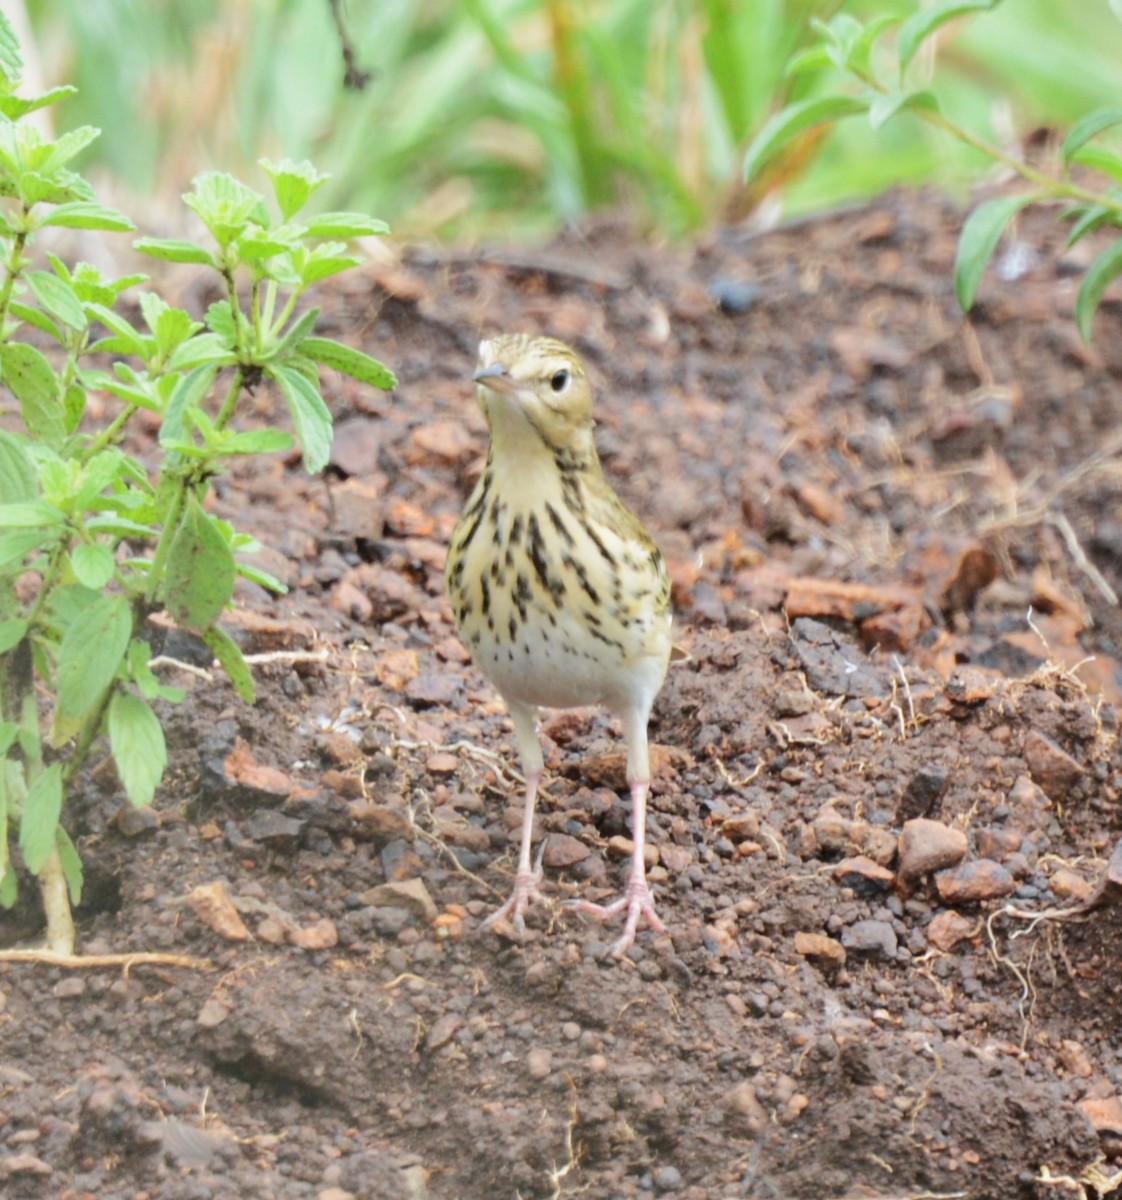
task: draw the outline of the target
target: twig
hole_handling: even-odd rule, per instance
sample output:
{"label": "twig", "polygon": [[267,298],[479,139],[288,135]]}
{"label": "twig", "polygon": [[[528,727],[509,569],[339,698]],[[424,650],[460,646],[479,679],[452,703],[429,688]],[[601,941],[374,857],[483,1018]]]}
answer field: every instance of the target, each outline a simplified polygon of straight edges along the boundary
{"label": "twig", "polygon": [[110,967],[122,967],[126,976],[133,966],[144,965],[181,967],[187,969],[209,971],[215,969],[215,965],[208,960],[162,952],[147,952],[92,955],[62,955],[48,950],[2,950],[0,954],[0,962],[37,964],[72,969],[96,969]]}
{"label": "twig", "polygon": [[1084,572],[1107,602],[1113,606],[1118,606],[1119,596],[1095,565],[1089,560],[1071,524],[1062,512],[1048,514],[1046,519],[1061,535],[1075,564]]}

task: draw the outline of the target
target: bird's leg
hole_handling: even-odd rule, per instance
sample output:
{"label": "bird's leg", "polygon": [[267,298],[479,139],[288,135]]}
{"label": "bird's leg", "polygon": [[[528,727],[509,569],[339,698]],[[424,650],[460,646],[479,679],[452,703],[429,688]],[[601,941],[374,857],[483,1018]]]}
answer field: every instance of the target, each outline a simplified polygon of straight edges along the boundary
{"label": "bird's leg", "polygon": [[542,878],[542,854],[544,842],[536,860],[532,862],[531,855],[536,798],[544,764],[534,725],[534,713],[532,709],[508,703],[513,721],[526,781],[525,799],[518,864],[512,894],[504,904],[486,919],[484,927],[498,920],[508,920],[520,936],[525,930],[523,914],[529,902],[540,898],[539,886]]}
{"label": "bird's leg", "polygon": [[623,931],[611,948],[611,955],[621,958],[633,942],[641,918],[656,932],[664,932],[664,926],[654,909],[653,897],[646,878],[645,855],[646,804],[650,785],[649,757],[646,726],[647,713],[625,713],[624,723],[629,752],[628,779],[632,802],[632,856],[628,882],[623,894],[608,905],[598,905],[585,901],[569,902],[566,907],[604,920],[624,911],[627,915]]}

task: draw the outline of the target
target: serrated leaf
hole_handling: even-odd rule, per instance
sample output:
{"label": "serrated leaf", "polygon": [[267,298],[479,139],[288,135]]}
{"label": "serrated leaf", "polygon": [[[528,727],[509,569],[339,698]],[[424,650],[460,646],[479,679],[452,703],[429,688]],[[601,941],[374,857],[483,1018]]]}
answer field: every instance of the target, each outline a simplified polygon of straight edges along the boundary
{"label": "serrated leaf", "polygon": [[380,362],[361,351],[330,339],[315,337],[306,337],[299,344],[300,353],[318,363],[329,367],[368,385],[384,390],[390,390],[396,387],[397,381],[393,373]]}
{"label": "serrated leaf", "polygon": [[956,296],[963,311],[968,312],[973,305],[981,279],[1005,227],[1012,215],[1037,198],[1032,194],[1010,197],[1001,197],[984,202],[969,215],[960,235],[954,270]]}
{"label": "serrated leaf", "polygon": [[39,225],[122,232],[128,232],[136,227],[130,219],[118,211],[90,202],[75,202],[58,206],[37,221]]}
{"label": "serrated leaf", "polygon": [[224,630],[217,626],[213,626],[202,634],[203,639],[227,674],[241,699],[248,704],[254,704],[256,694],[254,681],[245,660],[236,644]]}
{"label": "serrated leaf", "polygon": [[896,93],[879,95],[870,105],[869,114],[870,127],[874,130],[878,130],[889,120],[899,112],[910,110],[939,111],[939,103],[934,93],[928,90],[923,90],[907,94]]}
{"label": "serrated leaf", "polygon": [[[28,627],[28,622],[21,618],[10,618],[5,620],[0,620],[0,654],[6,653],[18,644],[25,637]],[[11,742],[5,744],[0,736],[0,756],[6,751]],[[6,729],[8,724],[0,723],[0,730]]]}
{"label": "serrated leaf", "polygon": [[769,119],[749,147],[744,159],[743,176],[746,181],[752,179],[765,164],[796,137],[807,130],[848,116],[867,111],[870,101],[863,97],[834,95],[811,98],[786,107]]}
{"label": "serrated leaf", "polygon": [[364,214],[352,212],[329,212],[309,218],[304,222],[306,236],[348,239],[367,236],[378,236],[387,234],[391,231],[387,223]]}
{"label": "serrated leaf", "polygon": [[49,176],[30,170],[22,172],[19,181],[21,196],[28,206],[40,203],[48,203],[56,205],[73,202],[91,202],[95,199],[91,187],[79,174],[61,168]]}
{"label": "serrated leaf", "polygon": [[88,320],[84,307],[71,287],[51,272],[31,271],[25,273],[25,279],[42,308],[58,321],[72,329],[82,331],[88,326]]}
{"label": "serrated leaf", "polygon": [[38,874],[55,844],[55,836],[62,804],[62,763],[56,762],[37,774],[28,789],[20,821],[19,843],[26,867],[34,874]]}
{"label": "serrated leaf", "polygon": [[1074,314],[1077,326],[1084,341],[1089,343],[1092,328],[1093,318],[1106,287],[1122,272],[1122,239],[1119,239],[1099,254],[1088,269],[1082,281],[1075,304]]}
{"label": "serrated leaf", "polygon": [[78,613],[70,623],[59,645],[56,678],[57,700],[50,742],[57,747],[73,735],[98,704],[107,689],[111,685],[127,649],[132,631],[132,618],[128,603],[122,596],[99,596]]}
{"label": "serrated leaf", "polygon": [[361,264],[362,260],[354,256],[325,256],[321,257],[311,256],[300,270],[300,278],[303,285],[308,286]]}
{"label": "serrated leaf", "polygon": [[34,347],[21,343],[9,343],[0,344],[0,377],[20,402],[24,422],[32,439],[54,448],[60,447],[66,436],[63,408],[58,380],[45,356]]}
{"label": "serrated leaf", "polygon": [[56,176],[68,162],[100,136],[100,130],[91,126],[81,126],[63,133],[52,141],[43,145],[49,149],[46,155],[38,164],[38,171],[47,177]]}
{"label": "serrated leaf", "polygon": [[177,346],[168,359],[167,368],[172,371],[188,371],[200,365],[213,364],[219,366],[232,365],[236,360],[225,339],[214,333],[208,332],[195,335]]}
{"label": "serrated leaf", "polygon": [[212,255],[203,248],[185,240],[165,239],[147,237],[134,240],[133,245],[137,251],[164,261],[201,265],[216,267]]}
{"label": "serrated leaf", "polygon": [[36,97],[23,98],[12,96],[7,96],[0,99],[0,112],[11,120],[16,121],[30,113],[48,106],[77,93],[77,88],[69,85],[63,85],[52,88]]}
{"label": "serrated leaf", "polygon": [[286,159],[277,164],[262,158],[259,163],[269,176],[273,186],[275,198],[283,220],[287,221],[304,206],[310,196],[328,180],[329,176],[321,173],[308,161],[296,163]]}
{"label": "serrated leaf", "polygon": [[263,197],[228,174],[217,172],[205,172],[194,179],[192,192],[183,195],[183,202],[199,216],[219,245],[224,248],[243,231],[250,220],[266,229],[269,223]]}
{"label": "serrated leaf", "polygon": [[905,21],[901,27],[897,43],[899,70],[901,79],[923,41],[943,25],[961,16],[993,9],[1000,0],[942,0],[929,8],[919,11]]}
{"label": "serrated leaf", "polygon": [[19,84],[22,74],[23,62],[17,38],[7,17],[0,13],[0,71],[13,90]]}
{"label": "serrated leaf", "polygon": [[1078,120],[1067,133],[1061,148],[1061,157],[1065,166],[1069,165],[1074,154],[1092,138],[1103,131],[1122,122],[1122,108],[1112,107],[1093,112]]}
{"label": "serrated leaf", "polygon": [[0,504],[9,504],[35,500],[39,494],[38,476],[24,440],[14,433],[0,430]]}
{"label": "serrated leaf", "polygon": [[117,691],[109,704],[108,724],[111,752],[130,803],[138,808],[151,804],[166,767],[167,756],[165,738],[158,718],[145,701],[129,692]]}
{"label": "serrated leaf", "polygon": [[75,576],[81,584],[95,590],[101,590],[113,577],[115,569],[115,560],[108,547],[99,543],[81,543],[73,548],[70,555],[71,563]]}
{"label": "serrated leaf", "polygon": [[278,382],[290,413],[302,451],[305,468],[312,475],[325,468],[329,459],[333,431],[331,415],[316,386],[299,371],[290,366],[269,367],[269,374]]}
{"label": "serrated leaf", "polygon": [[221,613],[232,596],[235,579],[235,562],[229,543],[214,518],[204,512],[196,497],[191,494],[170,548],[164,584],[164,602],[175,623],[182,628],[201,633],[210,627]]}

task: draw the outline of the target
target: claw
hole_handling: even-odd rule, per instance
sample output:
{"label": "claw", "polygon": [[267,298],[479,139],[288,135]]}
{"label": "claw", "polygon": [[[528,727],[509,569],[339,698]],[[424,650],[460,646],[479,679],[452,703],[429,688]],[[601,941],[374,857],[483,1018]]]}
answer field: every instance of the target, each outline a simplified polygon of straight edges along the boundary
{"label": "claw", "polygon": [[516,874],[514,889],[507,901],[485,919],[481,927],[485,929],[500,921],[508,921],[518,935],[522,937],[525,933],[525,925],[523,914],[528,904],[533,901],[543,899],[539,890],[543,874],[542,866],[545,846],[547,839],[543,839],[536,856],[531,871]]}
{"label": "claw", "polygon": [[632,945],[641,919],[645,919],[649,927],[657,933],[665,932],[665,927],[655,911],[652,895],[645,878],[637,878],[633,876],[622,896],[606,905],[598,905],[587,901],[573,900],[564,902],[563,907],[570,911],[581,912],[601,920],[608,919],[626,910],[627,917],[622,934],[610,947],[612,957],[621,958]]}

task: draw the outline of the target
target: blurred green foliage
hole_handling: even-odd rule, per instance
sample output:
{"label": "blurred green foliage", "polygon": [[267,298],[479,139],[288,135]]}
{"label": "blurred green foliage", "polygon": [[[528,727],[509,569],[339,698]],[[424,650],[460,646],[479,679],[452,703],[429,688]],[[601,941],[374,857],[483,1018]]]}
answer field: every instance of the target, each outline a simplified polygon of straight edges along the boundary
{"label": "blurred green foliage", "polygon": [[[783,74],[789,55],[814,39],[810,21],[843,10],[863,20],[877,13],[909,14],[922,5],[902,0],[343,0],[340,11],[359,66],[371,73],[363,90],[346,90],[340,41],[327,0],[26,0],[45,84],[72,79],[80,94],[59,109],[65,128],[89,123],[105,131],[84,166],[95,174],[104,167],[171,222],[175,198],[201,168],[219,168],[243,175],[260,156],[312,157],[334,176],[319,198],[325,207],[351,207],[385,214],[401,235],[528,236],[598,207],[623,208],[642,226],[675,234],[746,214],[761,197],[739,182],[743,150],[771,113],[810,90],[829,91],[831,80]],[[943,109],[957,122],[1007,146],[1041,124],[1065,128],[1085,112],[1115,99],[1122,30],[1107,0],[1009,0],[995,11],[957,23],[940,36],[937,92]],[[852,122],[808,142],[762,183],[790,214],[830,205],[904,181],[962,182],[978,172],[986,161],[909,118],[876,135]]]}

